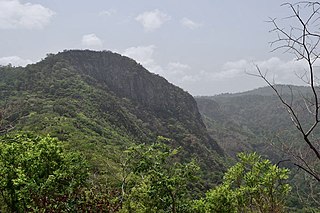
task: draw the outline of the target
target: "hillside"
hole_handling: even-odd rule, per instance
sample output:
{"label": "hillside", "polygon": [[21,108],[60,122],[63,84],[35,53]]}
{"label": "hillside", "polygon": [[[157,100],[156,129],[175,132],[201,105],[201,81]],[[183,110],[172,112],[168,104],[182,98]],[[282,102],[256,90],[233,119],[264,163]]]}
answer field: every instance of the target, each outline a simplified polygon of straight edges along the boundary
{"label": "hillside", "polygon": [[173,147],[182,147],[181,159],[197,158],[203,167],[209,171],[223,171],[224,167],[219,159],[223,156],[223,151],[209,135],[202,120],[195,101],[192,96],[175,86],[169,83],[163,78],[148,71],[131,59],[112,52],[103,52],[72,50],[49,55],[39,63],[29,65],[25,68],[6,66],[0,68],[0,104],[2,115],[1,127],[3,132],[7,129],[30,131],[42,134],[49,134],[66,142],[71,150],[80,150],[90,161],[96,172],[106,171],[112,174],[113,170],[118,169],[113,165],[120,157],[121,150],[135,143],[153,143],[159,135],[170,139],[169,145]]}
{"label": "hillside", "polygon": [[[293,192],[291,199],[294,202],[290,205],[302,207],[309,206],[319,207],[320,189],[318,183],[296,167],[285,161],[300,155],[304,157],[309,165],[318,168],[316,163],[317,161],[313,153],[307,151],[310,149],[305,144],[302,137],[296,129],[292,122],[288,113],[279,100],[269,87],[265,87],[243,93],[229,94],[225,94],[208,97],[195,97],[199,110],[203,117],[204,121],[211,136],[215,138],[223,149],[230,157],[235,158],[238,152],[256,152],[276,163],[282,162],[281,165],[291,168],[291,173],[290,178],[292,182]],[[292,86],[289,87],[285,85],[278,85],[277,88],[281,93],[283,98],[291,103],[297,113],[303,127],[306,128],[311,125],[312,120],[311,115],[306,109],[304,99],[312,95],[306,87]],[[320,130],[318,125],[311,136],[315,142],[320,136]],[[300,194],[297,197],[295,193]]]}
{"label": "hillside", "polygon": [[[214,136],[227,153],[233,156],[239,151],[252,150],[265,154],[272,159],[277,159],[277,152],[279,151],[277,147],[272,147],[271,144],[278,144],[285,141],[295,142],[299,141],[299,136],[286,110],[280,102],[278,98],[274,93],[270,87],[265,87],[246,92],[231,94],[224,94],[208,97],[196,97],[199,109],[204,119],[208,129],[212,136]],[[303,109],[303,98],[311,95],[310,91],[306,87],[292,86],[289,87],[284,85],[278,85],[277,88],[285,99],[292,102],[304,126],[310,125],[310,114]]]}
{"label": "hillside", "polygon": [[[191,211],[189,207],[184,205],[204,195],[204,191],[221,182],[222,173],[226,171],[227,155],[233,157],[240,151],[256,151],[274,161],[281,158],[281,152],[274,147],[270,147],[269,140],[293,139],[297,137],[290,126],[290,121],[276,98],[262,88],[253,92],[194,98],[189,94],[161,77],[151,73],[133,60],[115,53],[90,51],[71,50],[49,55],[40,62],[24,67],[0,66],[0,134],[10,133],[3,140],[6,147],[10,147],[5,140],[24,140],[24,136],[19,135],[15,138],[10,138],[11,133],[30,132],[49,140],[48,134],[59,139],[68,152],[73,153],[79,152],[89,165],[87,184],[81,186],[82,194],[75,191],[73,197],[63,198],[60,203],[67,204],[63,199],[77,200],[78,204],[85,200],[84,205],[100,208],[96,205],[101,202],[112,212],[131,207],[120,206],[125,203],[135,206],[136,201],[130,197],[141,199],[145,196],[150,197],[142,202],[155,201],[149,206],[170,209],[171,204],[164,208],[156,196],[174,196],[177,191],[183,199],[181,212]],[[296,204],[295,195],[290,200],[290,206],[302,208]],[[153,145],[160,138],[169,148],[157,144]],[[180,147],[180,151],[169,149]],[[41,160],[32,156],[32,160]],[[71,167],[73,172],[78,167]],[[280,129],[283,134],[277,134]],[[54,204],[57,200],[49,201]],[[40,146],[42,150],[48,149]]]}

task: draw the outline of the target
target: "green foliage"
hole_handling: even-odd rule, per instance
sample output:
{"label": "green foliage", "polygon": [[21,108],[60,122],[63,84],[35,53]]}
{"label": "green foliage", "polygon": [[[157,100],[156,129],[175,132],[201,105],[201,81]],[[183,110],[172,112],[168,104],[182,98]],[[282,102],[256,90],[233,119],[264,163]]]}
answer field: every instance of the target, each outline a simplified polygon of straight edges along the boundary
{"label": "green foliage", "polygon": [[[196,158],[207,175],[198,188],[207,187],[207,183],[214,184],[221,179],[224,166],[221,150],[207,134],[192,96],[169,83],[164,79],[149,73],[140,65],[125,57],[108,52],[78,51],[67,51],[54,55],[50,55],[40,62],[26,67],[0,67],[0,112],[3,116],[0,122],[0,134],[9,131],[27,131],[39,135],[50,135],[63,142],[63,149],[57,144],[62,153],[77,152],[88,161],[89,171],[88,186],[77,189],[75,193],[65,187],[58,187],[60,182],[66,184],[52,173],[47,177],[25,175],[27,179],[13,191],[16,208],[29,209],[28,205],[60,211],[65,210],[78,212],[87,209],[94,211],[116,211],[124,204],[124,211],[130,208],[154,211],[186,211],[194,192],[191,182],[199,169],[191,159]],[[162,137],[162,142],[174,147],[182,147],[181,152],[167,147],[142,145],[123,154],[123,150],[135,144],[150,144],[155,141],[158,134],[172,139],[169,141]],[[59,156],[55,155],[47,161],[57,165],[66,159],[58,161]],[[38,177],[39,187],[32,186],[30,179]],[[24,163],[28,165],[42,166],[35,163],[35,158]],[[38,137],[30,136],[36,147]],[[22,175],[30,171],[22,166]],[[72,174],[71,170],[62,174],[66,176]],[[62,167],[54,167],[57,171],[62,171]],[[48,199],[42,197],[48,192]],[[17,170],[13,174],[20,174]],[[2,198],[1,204],[5,202]]]}
{"label": "green foliage", "polygon": [[199,212],[262,212],[285,212],[285,200],[291,189],[289,185],[283,181],[288,179],[289,169],[280,168],[273,164],[268,160],[263,159],[255,153],[250,154],[240,153],[238,156],[240,161],[226,172],[223,183],[222,184],[206,193],[206,197],[195,202],[195,210]]}
{"label": "green foliage", "polygon": [[[220,145],[228,155],[236,159],[237,152],[250,152],[254,151],[268,158],[273,162],[278,162],[285,159],[295,159],[291,156],[300,156],[302,150],[302,156],[306,157],[304,163],[308,164],[314,171],[320,171],[317,161],[316,156],[306,151],[310,149],[306,143],[300,143],[304,140],[293,124],[285,109],[282,105],[272,89],[268,87],[265,87],[243,93],[233,94],[224,94],[211,97],[200,97],[196,98],[201,113],[210,135],[216,138]],[[290,183],[293,187],[293,191],[289,194],[288,203],[289,207],[302,209],[306,206],[320,209],[320,185],[315,182],[312,178],[307,178],[302,172],[292,169],[289,179]],[[284,99],[293,104],[294,110],[296,111],[300,121],[304,128],[310,125],[312,120],[311,115],[305,108],[304,98],[308,99],[311,95],[309,87],[295,86],[277,85],[277,88],[281,93]],[[319,141],[320,133],[318,126],[310,136],[315,141]],[[284,162],[283,165],[289,168],[295,168],[292,162]]]}
{"label": "green foliage", "polygon": [[1,197],[0,202],[3,208],[15,212],[24,212],[30,210],[34,210],[38,208],[45,208],[54,209],[57,204],[57,199],[60,199],[76,192],[80,186],[84,184],[88,176],[88,172],[85,160],[79,153],[72,153],[64,151],[62,144],[55,139],[48,136],[44,137],[36,136],[29,134],[19,134],[11,136],[4,136],[0,138],[0,185]]}
{"label": "green foliage", "polygon": [[[270,139],[276,144],[280,141],[290,141],[295,144],[299,144],[301,138],[292,122],[285,109],[281,104],[278,99],[268,87],[258,89],[247,92],[230,95],[221,95],[210,97],[200,97],[196,98],[201,113],[205,118],[205,122],[211,135],[216,136],[217,140],[227,153],[236,159],[236,153],[243,151],[255,151],[259,153],[267,154],[270,159],[277,161],[283,153],[279,153],[279,149],[270,146]],[[279,86],[278,89],[282,92],[284,99],[290,102],[291,98],[295,108],[300,116],[302,124],[309,124],[311,120],[308,112],[302,110],[300,106],[304,103],[301,94],[308,98],[311,94],[307,92],[305,87],[293,87],[294,96],[292,98],[289,88],[285,86]],[[267,146],[270,151],[270,152],[265,151]]]}
{"label": "green foliage", "polygon": [[[0,114],[5,108],[6,114],[5,118],[0,123],[0,134],[8,130],[31,131],[36,134],[45,135],[49,134],[66,143],[68,150],[81,152],[89,162],[92,174],[106,176],[100,178],[114,179],[120,170],[114,159],[118,159],[124,149],[136,143],[142,143],[151,144],[159,134],[172,139],[170,143],[173,147],[184,147],[176,158],[185,159],[198,158],[201,166],[209,175],[213,171],[222,173],[224,166],[220,150],[215,141],[210,139],[202,122],[193,98],[182,90],[168,83],[165,79],[147,72],[143,67],[132,60],[110,52],[80,51],[75,50],[51,55],[38,63],[19,68],[9,67],[0,67]],[[220,179],[221,175],[213,175],[209,176],[206,179]],[[215,181],[206,181],[210,183]]]}
{"label": "green foliage", "polygon": [[178,151],[177,149],[171,149],[162,143],[156,143],[150,146],[140,145],[132,147],[126,151],[127,155],[127,163],[126,167],[127,171],[125,181],[123,183],[123,195],[125,199],[122,212],[188,212],[190,209],[192,194],[192,181],[197,180],[199,168],[194,161],[187,163],[179,163],[175,157]]}

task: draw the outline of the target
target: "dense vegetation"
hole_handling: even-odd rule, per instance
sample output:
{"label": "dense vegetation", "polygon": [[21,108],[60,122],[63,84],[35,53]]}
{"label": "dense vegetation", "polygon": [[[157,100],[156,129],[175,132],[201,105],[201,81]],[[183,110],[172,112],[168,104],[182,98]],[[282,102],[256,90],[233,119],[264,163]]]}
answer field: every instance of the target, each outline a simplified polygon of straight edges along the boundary
{"label": "dense vegetation", "polygon": [[[0,104],[3,116],[1,128],[29,131],[44,135],[49,134],[63,141],[67,141],[69,149],[79,151],[86,155],[97,173],[114,171],[113,164],[119,152],[134,143],[153,143],[159,135],[169,138],[172,147],[183,146],[184,150],[181,154],[181,159],[195,157],[199,158],[201,167],[209,171],[220,171],[224,171],[224,166],[222,162],[223,153],[218,145],[207,133],[193,97],[179,88],[169,83],[163,78],[150,73],[131,59],[109,52],[77,51],[67,51],[54,55],[49,55],[45,60],[33,65],[29,65],[25,68],[15,68],[8,66],[0,68]],[[103,156],[113,156],[108,160]]]}
{"label": "dense vegetation", "polygon": [[[55,55],[50,54],[41,62],[24,67],[0,66],[0,133],[4,135],[22,132],[30,133],[40,138],[50,136],[62,142],[66,153],[80,153],[87,163],[89,175],[87,179],[90,186],[82,188],[75,194],[63,194],[64,198],[52,196],[52,201],[65,200],[65,203],[72,203],[76,200],[88,199],[93,203],[84,202],[83,206],[90,208],[108,203],[108,209],[119,210],[121,205],[128,206],[133,206],[125,201],[121,186],[124,176],[122,164],[128,153],[122,152],[130,147],[141,144],[150,145],[156,141],[159,136],[167,138],[163,143],[173,149],[182,148],[175,157],[175,164],[166,164],[181,171],[184,165],[190,163],[193,158],[201,168],[203,177],[197,186],[197,190],[204,190],[218,183],[226,169],[223,159],[223,152],[214,140],[208,135],[193,97],[179,88],[169,83],[163,78],[150,73],[132,59],[110,52],[78,51],[64,51]],[[21,205],[11,208],[8,203],[8,209],[20,208],[24,210],[35,203],[35,198],[31,197]],[[38,139],[21,139],[23,144],[31,140],[35,147]],[[180,203],[182,195],[178,194],[173,197]],[[37,147],[31,152],[38,152]],[[3,138],[4,145],[7,139]],[[71,208],[69,204],[66,208]]]}
{"label": "dense vegetation", "polygon": [[279,168],[268,161],[262,159],[256,154],[239,154],[240,162],[229,169],[225,175],[223,183],[215,188],[207,192],[204,198],[198,198],[203,195],[198,190],[197,184],[200,184],[200,168],[194,160],[184,163],[179,163],[176,157],[179,150],[170,148],[162,142],[169,140],[160,136],[157,142],[151,145],[134,145],[121,153],[123,156],[117,165],[122,171],[118,174],[122,177],[117,181],[107,182],[94,180],[94,175],[88,173],[88,167],[85,159],[78,153],[67,151],[64,144],[48,136],[42,137],[26,134],[12,134],[1,137],[0,143],[1,156],[0,161],[0,187],[1,195],[0,199],[1,211],[8,212],[77,212],[81,211],[98,212],[241,212],[285,212],[285,199],[290,189],[286,181],[288,170]]}
{"label": "dense vegetation", "polygon": [[270,161],[263,159],[255,153],[249,154],[240,153],[238,156],[239,158],[239,162],[228,170],[225,174],[223,183],[215,188],[207,192],[205,198],[202,199],[196,202],[196,209],[200,212],[285,212],[285,200],[290,190],[290,186],[282,181],[287,180],[289,171],[286,169],[280,168],[275,165],[272,165]]}
{"label": "dense vegetation", "polygon": [[[294,150],[301,150],[302,155],[308,155],[307,148],[301,141],[301,135],[297,132],[288,115],[286,109],[282,106],[274,92],[268,86],[247,92],[234,94],[225,94],[209,97],[196,97],[198,106],[210,134],[216,139],[227,154],[235,159],[237,152],[246,152],[255,151],[276,163],[280,162],[284,160],[281,164],[293,169],[290,178],[293,184],[292,201],[291,205],[300,207],[309,206],[319,207],[320,193],[320,189],[317,183],[310,177],[287,162],[288,155],[292,154]],[[290,100],[292,99],[301,120],[304,125],[310,124],[308,114],[302,106],[304,106],[303,98],[310,96],[310,92],[307,87],[290,86],[291,90],[287,85],[278,85],[277,87],[285,99]],[[312,137],[320,137],[318,127]],[[311,166],[314,161],[310,155],[309,160]]]}
{"label": "dense vegetation", "polygon": [[[24,68],[20,67],[4,66],[0,67],[0,151],[1,192],[0,205],[3,212],[77,212],[81,211],[98,212],[257,212],[271,211],[276,212],[284,212],[288,210],[286,197],[291,189],[287,184],[288,170],[281,168],[262,158],[257,154],[240,154],[237,164],[227,170],[231,162],[226,157],[225,153],[235,157],[235,152],[254,150],[258,152],[263,149],[258,149],[263,142],[259,138],[262,134],[258,128],[253,130],[249,123],[242,125],[242,120],[247,122],[251,119],[240,119],[242,115],[238,115],[238,122],[232,114],[226,118],[223,110],[211,117],[203,111],[202,105],[198,103],[212,137],[208,133],[200,114],[196,103],[192,96],[158,76],[150,73],[131,59],[109,52],[77,51],[63,51],[55,55],[50,54],[42,61]],[[231,143],[224,145],[231,136],[241,140],[244,134],[249,139],[248,148],[231,152],[226,147],[234,147]],[[211,111],[213,102],[216,106],[220,104],[210,98],[203,100]],[[233,107],[225,104],[224,110]],[[212,138],[218,139],[221,146]]]}
{"label": "dense vegetation", "polygon": [[19,134],[12,136],[5,136],[0,139],[0,186],[1,196],[0,200],[1,206],[1,211],[22,212],[38,210],[61,208],[62,205],[67,205],[62,201],[69,201],[68,198],[78,192],[79,188],[83,186],[88,176],[88,172],[85,159],[78,153],[64,152],[62,145],[55,139],[48,137],[41,137],[28,134]]}

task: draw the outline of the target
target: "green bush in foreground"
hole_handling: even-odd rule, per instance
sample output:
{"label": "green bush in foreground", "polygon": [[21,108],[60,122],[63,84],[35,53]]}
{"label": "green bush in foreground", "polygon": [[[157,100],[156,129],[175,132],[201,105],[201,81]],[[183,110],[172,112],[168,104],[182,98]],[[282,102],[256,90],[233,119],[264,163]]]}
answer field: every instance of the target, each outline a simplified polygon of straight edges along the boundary
{"label": "green bush in foreground", "polygon": [[99,182],[88,184],[89,176],[86,160],[78,153],[64,151],[62,143],[48,136],[42,137],[29,134],[17,134],[0,137],[0,212],[77,212],[81,211],[102,212],[188,212],[277,212],[285,212],[285,199],[290,190],[290,186],[285,181],[288,177],[288,169],[279,168],[268,160],[263,159],[255,153],[249,154],[239,153],[239,162],[227,171],[222,184],[207,192],[205,197],[195,201],[194,196],[200,196],[195,191],[194,185],[199,177],[199,168],[194,161],[186,163],[177,161],[176,156],[178,150],[170,148],[161,141],[151,145],[135,145],[123,152],[122,163],[119,164],[121,181],[112,186],[99,187]]}
{"label": "green bush in foreground", "polygon": [[226,172],[223,183],[215,188],[206,193],[206,197],[195,202],[194,208],[196,212],[224,212],[228,213],[245,212],[285,212],[285,200],[290,190],[290,186],[284,182],[288,177],[289,170],[274,165],[268,160],[263,159],[255,153],[250,154],[240,153],[238,156],[240,161]]}
{"label": "green bush in foreground", "polygon": [[46,208],[52,209],[59,208],[59,203],[66,203],[71,194],[76,192],[80,186],[84,184],[88,176],[88,172],[86,163],[79,153],[71,153],[64,151],[62,144],[55,139],[48,136],[44,137],[36,136],[29,134],[18,134],[13,136],[4,136],[0,138],[0,196],[1,211],[24,212],[31,210],[35,211]]}
{"label": "green bush in foreground", "polygon": [[178,151],[177,149],[173,149],[162,143],[156,143],[150,146],[144,145],[138,145],[126,150],[128,163],[126,169],[127,169],[126,182],[123,182],[123,195],[124,200],[122,212],[174,212],[187,212],[191,210],[192,198],[192,182],[197,180],[200,167],[193,161],[186,163],[179,163],[175,157]]}

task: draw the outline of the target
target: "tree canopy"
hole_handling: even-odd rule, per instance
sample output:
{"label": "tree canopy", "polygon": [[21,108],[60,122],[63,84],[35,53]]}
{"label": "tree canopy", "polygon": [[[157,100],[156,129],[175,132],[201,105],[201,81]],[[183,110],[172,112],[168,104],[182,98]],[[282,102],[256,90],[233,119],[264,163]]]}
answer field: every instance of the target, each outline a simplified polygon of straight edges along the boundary
{"label": "tree canopy", "polygon": [[262,157],[255,153],[249,154],[241,153],[237,156],[239,157],[239,162],[230,168],[228,170],[225,174],[222,184],[211,190],[206,193],[206,197],[195,202],[195,209],[199,212],[238,212],[286,212],[285,205],[286,197],[290,191],[290,186],[284,181],[288,179],[289,169],[280,168],[276,165],[273,165],[269,160],[261,158]]}
{"label": "tree canopy", "polygon": [[57,201],[63,198],[67,198],[71,194],[76,192],[78,188],[84,184],[88,176],[88,171],[85,159],[78,153],[71,153],[65,151],[62,144],[55,139],[48,136],[37,136],[30,134],[15,134],[17,135],[4,136],[0,138],[0,179],[1,203],[5,204],[0,210],[9,210],[13,212],[25,212],[29,210],[33,210],[39,208],[45,208],[54,209]]}

